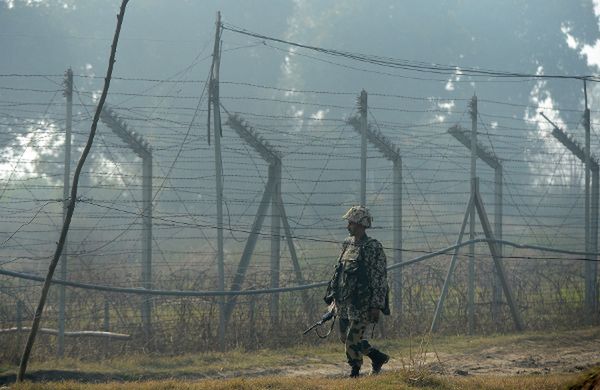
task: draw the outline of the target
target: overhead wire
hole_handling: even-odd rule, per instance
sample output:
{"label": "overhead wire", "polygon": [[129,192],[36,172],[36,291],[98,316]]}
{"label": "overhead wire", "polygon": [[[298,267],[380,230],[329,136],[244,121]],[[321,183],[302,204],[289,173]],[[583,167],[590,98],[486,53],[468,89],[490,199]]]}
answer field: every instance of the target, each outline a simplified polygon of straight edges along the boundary
{"label": "overhead wire", "polygon": [[337,57],[350,59],[354,61],[367,63],[385,67],[394,68],[418,72],[422,72],[435,74],[454,75],[458,68],[462,75],[477,77],[520,78],[539,80],[537,79],[569,79],[595,81],[600,81],[598,77],[591,75],[557,75],[531,74],[519,72],[511,72],[485,69],[477,67],[472,67],[452,65],[445,65],[419,61],[414,61],[374,55],[370,55],[359,53],[325,48],[298,43],[283,39],[260,34],[225,22],[222,29],[237,33],[268,41],[272,41]]}

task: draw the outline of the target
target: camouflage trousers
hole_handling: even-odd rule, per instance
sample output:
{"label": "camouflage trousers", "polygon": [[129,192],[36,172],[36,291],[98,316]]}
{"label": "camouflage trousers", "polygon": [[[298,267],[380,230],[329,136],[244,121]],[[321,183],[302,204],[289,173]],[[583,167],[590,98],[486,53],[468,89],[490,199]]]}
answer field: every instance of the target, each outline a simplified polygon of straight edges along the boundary
{"label": "camouflage trousers", "polygon": [[370,323],[364,319],[350,320],[346,318],[340,318],[339,322],[340,338],[341,342],[345,344],[345,351],[347,359],[350,366],[354,366],[361,367],[363,360],[363,356],[371,352],[372,348],[368,341],[363,338],[365,330]]}

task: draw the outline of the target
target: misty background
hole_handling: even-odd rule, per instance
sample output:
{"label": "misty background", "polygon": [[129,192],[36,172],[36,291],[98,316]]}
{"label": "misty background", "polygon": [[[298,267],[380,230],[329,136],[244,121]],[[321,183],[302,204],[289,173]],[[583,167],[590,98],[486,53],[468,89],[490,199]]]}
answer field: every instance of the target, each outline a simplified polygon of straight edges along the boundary
{"label": "misty background", "polygon": [[[504,163],[504,238],[514,242],[583,250],[584,166],[550,135],[551,127],[538,113],[542,111],[583,145],[583,81],[566,78],[513,78],[468,76],[461,69],[470,68],[536,75],[582,76],[596,74],[600,65],[600,1],[379,1],[375,4],[365,1],[130,1],[125,17],[107,105],[151,145],[153,152],[153,272],[176,285],[182,273],[212,280],[216,271],[216,210],[214,146],[207,141],[207,83],[212,57],[216,13],[220,10],[225,25],[306,45],[428,64],[451,65],[452,74],[377,66],[224,30],[220,75],[221,104],[228,112],[238,113],[283,156],[282,195],[303,270],[315,281],[328,278],[329,269],[314,271],[316,265],[332,264],[347,230],[341,217],[348,207],[359,202],[360,170],[360,136],[347,121],[358,114],[356,102],[362,88],[368,93],[368,122],[399,148],[403,159],[403,245],[405,260],[455,243],[469,196],[469,151],[446,131],[455,124],[470,130],[469,101],[477,95],[479,140]],[[6,0],[0,3],[0,215],[0,264],[7,268],[43,274],[54,251],[61,224],[65,121],[64,74],[69,67],[74,71],[72,170],[80,156],[103,83],[119,1],[82,1]],[[101,122],[91,155],[84,169],[68,244],[70,279],[138,287],[141,250],[141,160]],[[225,124],[227,114],[222,110],[226,272],[227,287],[242,252],[267,180],[267,164]],[[392,257],[392,164],[369,144],[367,203],[374,215],[373,236],[380,239]],[[266,218],[249,273],[268,273],[270,219]],[[485,205],[493,221],[495,173],[479,159],[477,167]],[[596,104],[600,90],[590,81],[587,95],[592,114],[592,157],[599,150]],[[282,284],[294,284],[287,248],[282,239]]]}

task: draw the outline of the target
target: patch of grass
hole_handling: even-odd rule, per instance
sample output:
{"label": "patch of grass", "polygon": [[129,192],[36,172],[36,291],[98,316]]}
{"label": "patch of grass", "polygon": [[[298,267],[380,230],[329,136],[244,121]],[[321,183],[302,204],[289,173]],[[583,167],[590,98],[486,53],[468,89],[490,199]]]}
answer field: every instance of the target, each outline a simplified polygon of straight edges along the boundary
{"label": "patch of grass", "polygon": [[379,343],[382,347],[406,353],[412,348],[414,350],[417,345],[424,339],[430,348],[438,352],[464,352],[513,343],[530,342],[545,343],[555,346],[560,345],[569,345],[572,341],[593,340],[600,338],[600,327],[589,327],[587,328],[579,328],[576,332],[554,331],[545,331],[541,332],[531,331],[518,333],[504,334],[480,335],[470,336],[466,335],[452,336],[421,336],[410,338],[380,341]]}
{"label": "patch of grass", "polygon": [[[87,389],[154,388],[236,388],[242,389],[275,388],[315,388],[355,388],[353,382],[344,381],[330,376],[346,371],[343,345],[332,338],[321,345],[251,351],[239,349],[222,353],[209,351],[201,353],[169,356],[148,354],[127,355],[98,361],[71,359],[51,359],[44,361],[33,361],[29,364],[28,377],[35,383],[23,384],[14,388],[32,389],[77,388]],[[565,387],[568,381],[578,379],[576,374],[521,376],[489,376],[445,377],[438,374],[451,374],[437,358],[437,352],[463,354],[476,356],[477,351],[495,347],[527,351],[533,342],[539,354],[551,353],[556,346],[600,338],[600,327],[571,330],[567,332],[534,332],[486,337],[453,336],[435,337],[425,336],[394,340],[376,340],[375,344],[395,359],[397,371],[391,371],[394,367],[390,364],[385,374],[374,378],[362,378],[357,382],[374,389],[411,388],[435,389],[474,388],[492,389],[497,388],[550,388]],[[18,367],[5,364],[0,367],[0,384],[12,384]],[[105,387],[93,387],[92,383],[106,382]],[[224,387],[218,383],[228,383]]]}
{"label": "patch of grass", "polygon": [[448,382],[454,384],[453,388],[490,390],[501,389],[542,390],[552,390],[565,388],[578,374],[553,374],[551,375],[515,376],[474,376],[463,378],[454,377],[448,380]]}
{"label": "patch of grass", "polygon": [[413,378],[403,370],[369,377],[362,377],[358,379],[338,378],[325,378],[269,377],[226,379],[221,380],[213,379],[189,381],[179,380],[173,380],[118,383],[114,382],[97,384],[82,384],[74,381],[46,383],[25,383],[11,388],[15,390],[69,390],[73,389],[90,390],[114,390],[137,389],[143,390],[158,389],[162,390],[173,389],[192,390],[199,389],[222,390],[230,389],[243,390],[275,389],[290,390],[306,389],[323,390],[362,389],[377,390],[408,389],[419,389],[423,390],[432,389],[444,390],[457,389],[511,389],[534,390],[555,389],[563,387],[572,379],[574,375],[569,376],[561,375],[507,377],[489,376],[459,378],[455,377],[447,378],[436,376],[429,376],[421,378]]}
{"label": "patch of grass", "polygon": [[595,367],[588,370],[582,374],[576,379],[566,387],[570,390],[590,390],[597,389],[600,384],[600,365],[599,367]]}
{"label": "patch of grass", "polygon": [[[96,361],[80,360],[69,358],[30,362],[27,373],[37,380],[43,380],[47,377],[75,378],[83,381],[112,380],[163,379],[180,377],[197,378],[228,376],[253,372],[256,375],[273,373],[283,366],[288,368],[304,366],[308,364],[341,363],[344,359],[343,345],[321,347],[302,347],[272,350],[267,349],[249,352],[241,350],[234,350],[226,352],[210,352],[170,356],[147,354],[128,355]],[[13,381],[7,377],[16,375],[17,367],[3,366],[0,372],[4,379],[0,378],[0,383]]]}

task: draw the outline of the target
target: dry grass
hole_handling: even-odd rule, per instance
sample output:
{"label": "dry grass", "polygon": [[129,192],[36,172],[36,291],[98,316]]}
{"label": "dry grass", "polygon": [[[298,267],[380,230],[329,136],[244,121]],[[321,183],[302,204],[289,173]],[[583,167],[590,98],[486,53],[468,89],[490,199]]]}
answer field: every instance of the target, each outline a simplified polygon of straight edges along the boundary
{"label": "dry grass", "polygon": [[[376,344],[393,357],[382,375],[351,380],[341,377],[347,368],[341,343],[324,343],[319,346],[309,346],[253,351],[236,350],[224,353],[212,352],[171,356],[137,354],[96,361],[85,359],[53,359],[32,362],[28,375],[32,382],[14,386],[16,366],[5,363],[0,364],[0,384],[5,383],[12,389],[187,389],[368,389],[550,389],[565,388],[583,378],[575,372],[600,360],[599,347],[600,327],[591,327],[563,332],[535,332],[489,337],[476,336],[424,337],[390,340],[377,340]],[[552,365],[558,355],[562,364]],[[534,366],[530,366],[532,356],[536,358]],[[487,360],[489,355],[494,355],[493,359]],[[478,366],[490,367],[485,370]]]}
{"label": "dry grass", "polygon": [[295,390],[302,389],[327,390],[356,389],[382,390],[401,389],[510,389],[536,390],[565,388],[577,378],[576,374],[562,375],[503,377],[488,376],[459,378],[453,377],[428,376],[419,378],[412,378],[409,373],[399,371],[372,377],[367,376],[357,379],[333,378],[265,377],[253,378],[217,379],[197,380],[193,381],[175,380],[132,382],[121,383],[115,382],[96,384],[84,384],[72,381],[53,383],[26,383],[10,387],[15,390],[63,390],[72,389],[93,390],[158,389],[162,390],[173,389],[191,390],[198,389],[224,390],[229,389],[247,390],[270,389]]}
{"label": "dry grass", "polygon": [[[132,340],[66,339],[65,356],[92,359],[136,353],[180,354],[216,350],[215,341],[219,302],[215,297],[153,297],[153,336],[149,340],[141,330],[139,312],[142,297],[125,296],[119,293],[79,290],[67,295],[67,330],[96,330],[104,328],[104,308],[107,304],[107,328],[114,332],[131,334]],[[583,294],[579,264],[566,258],[562,261],[507,262],[507,273],[513,276],[510,283],[528,329],[563,330],[584,325]],[[271,323],[269,300],[254,296],[240,299],[232,315],[231,323],[224,341],[227,349],[242,348],[250,350],[296,346],[300,344],[316,344],[316,340],[298,337],[306,326],[317,320],[324,309],[319,291],[313,289],[306,298],[296,292],[280,294],[281,317],[276,327]],[[407,298],[402,319],[395,315],[385,318],[385,337],[393,338],[426,332],[446,275],[448,258],[440,258],[426,264],[416,264],[407,271],[402,295]],[[214,269],[197,265],[210,263],[209,259],[189,258],[169,273],[155,275],[156,289],[216,290]],[[514,324],[505,304],[499,318],[493,322],[489,304],[492,300],[491,277],[491,261],[481,258],[482,268],[477,281],[476,333],[511,332]],[[27,324],[37,303],[37,287],[21,285],[17,279],[0,280],[1,288],[15,292],[14,298],[0,301],[0,328],[16,327],[17,300],[21,302],[23,323]],[[465,334],[466,284],[465,273],[457,269],[445,306],[439,334]],[[311,265],[306,271],[305,280],[323,280],[331,275],[331,258],[336,258],[337,246],[329,244],[311,249],[311,253],[319,253],[319,258],[307,259]],[[71,279],[111,285],[129,285],[133,274],[105,267],[92,274],[85,269],[71,275]],[[4,335],[2,339],[5,348],[0,348],[0,362],[18,361],[24,341],[13,335]],[[55,357],[56,337],[39,335],[33,357],[41,360]],[[266,288],[270,284],[268,273],[257,272],[247,276],[244,288]],[[44,322],[52,328],[57,320],[56,305],[50,304],[44,314]],[[282,287],[293,285],[291,269],[282,269]],[[50,302],[57,302],[56,291],[51,290]],[[522,256],[536,255],[527,251],[519,251]],[[310,314],[306,314],[304,305],[308,305]]]}
{"label": "dry grass", "polygon": [[577,378],[578,379],[568,386],[568,390],[595,390],[600,388],[600,366],[588,370]]}

